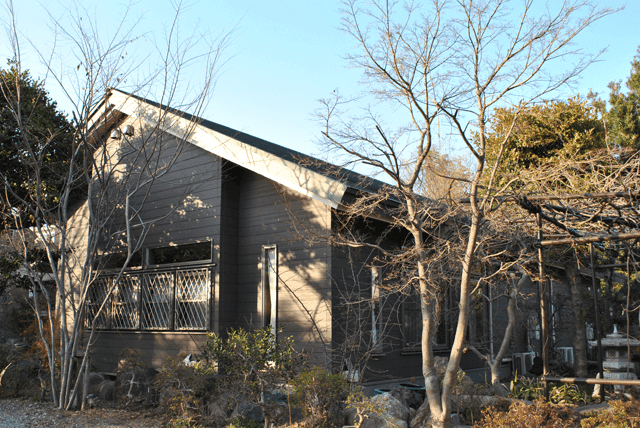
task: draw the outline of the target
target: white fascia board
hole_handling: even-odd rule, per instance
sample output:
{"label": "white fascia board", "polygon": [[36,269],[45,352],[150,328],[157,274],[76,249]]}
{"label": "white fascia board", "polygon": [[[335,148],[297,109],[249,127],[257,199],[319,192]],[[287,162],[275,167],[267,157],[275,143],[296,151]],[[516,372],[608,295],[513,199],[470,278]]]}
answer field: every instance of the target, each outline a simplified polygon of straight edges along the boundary
{"label": "white fascia board", "polygon": [[165,114],[161,128],[166,132],[178,138],[183,139],[215,155],[248,169],[287,187],[321,202],[334,208],[338,207],[348,186],[340,181],[326,176],[306,168],[296,163],[285,160],[279,157],[192,122],[175,114],[151,105],[122,93],[114,89],[109,100],[117,109],[128,115],[144,121],[152,126],[158,126],[160,114]]}

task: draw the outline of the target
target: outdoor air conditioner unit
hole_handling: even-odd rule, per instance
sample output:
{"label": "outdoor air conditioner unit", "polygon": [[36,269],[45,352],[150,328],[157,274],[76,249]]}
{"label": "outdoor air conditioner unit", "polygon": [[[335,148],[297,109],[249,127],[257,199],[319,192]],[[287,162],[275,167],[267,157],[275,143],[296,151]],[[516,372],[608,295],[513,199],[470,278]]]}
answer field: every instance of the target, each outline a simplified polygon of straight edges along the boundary
{"label": "outdoor air conditioner unit", "polygon": [[529,370],[533,364],[533,360],[536,356],[535,352],[527,352],[525,353],[514,353],[512,356],[512,370],[517,372],[519,376],[529,373]]}
{"label": "outdoor air conditioner unit", "polygon": [[573,347],[559,347],[555,349],[558,351],[560,361],[564,363],[570,364],[573,365],[574,363],[574,352]]}

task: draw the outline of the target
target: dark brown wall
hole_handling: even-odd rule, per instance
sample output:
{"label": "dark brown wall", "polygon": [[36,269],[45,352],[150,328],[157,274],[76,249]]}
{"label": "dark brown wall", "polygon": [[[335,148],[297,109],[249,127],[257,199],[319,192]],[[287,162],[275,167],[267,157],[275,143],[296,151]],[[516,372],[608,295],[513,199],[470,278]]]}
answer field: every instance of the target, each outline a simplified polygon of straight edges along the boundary
{"label": "dark brown wall", "polygon": [[239,205],[238,210],[238,324],[246,328],[254,328],[263,326],[261,283],[262,247],[268,245],[278,245],[278,325],[284,327],[284,335],[292,336],[297,344],[315,354],[317,358],[324,358],[325,345],[331,344],[330,311],[331,290],[327,275],[330,254],[327,244],[321,239],[316,242],[310,242],[303,239],[306,234],[324,233],[328,230],[330,211],[329,207],[306,196],[288,190],[268,179],[247,170],[242,170],[238,182]]}
{"label": "dark brown wall", "polygon": [[206,339],[206,334],[201,332],[196,333],[174,332],[111,332],[105,331],[100,333],[98,339],[92,349],[92,362],[102,371],[112,372],[116,370],[122,349],[133,348],[139,350],[147,363],[156,368],[161,367],[164,356],[177,356],[180,352],[199,353],[199,348]]}

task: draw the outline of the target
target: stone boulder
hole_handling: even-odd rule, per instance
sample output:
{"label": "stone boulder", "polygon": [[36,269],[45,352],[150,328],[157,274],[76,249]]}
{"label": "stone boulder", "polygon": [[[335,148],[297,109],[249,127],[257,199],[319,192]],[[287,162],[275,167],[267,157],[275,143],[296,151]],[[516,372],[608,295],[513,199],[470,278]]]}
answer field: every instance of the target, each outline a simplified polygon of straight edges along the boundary
{"label": "stone boulder", "polygon": [[96,372],[92,372],[89,374],[88,383],[88,394],[93,394],[97,396],[98,394],[98,386],[107,379],[101,374]]}
{"label": "stone boulder", "polygon": [[441,381],[444,379],[445,372],[446,372],[447,365],[449,361],[448,357],[445,357],[437,356],[435,357],[434,358],[434,364],[436,372],[438,376]]}
{"label": "stone boulder", "polygon": [[407,404],[403,401],[402,396],[398,397],[398,393],[389,392],[378,395],[371,398],[371,402],[377,409],[376,413],[369,413],[361,428],[408,428],[408,422],[411,412]]}
{"label": "stone boulder", "polygon": [[429,423],[431,414],[429,405],[426,399],[423,404],[419,407],[415,415],[411,420],[409,426],[411,428],[418,428],[427,427]]}
{"label": "stone boulder", "polygon": [[103,380],[100,384],[96,386],[96,392],[93,394],[98,397],[100,401],[114,401],[114,393],[116,382],[108,380]]}

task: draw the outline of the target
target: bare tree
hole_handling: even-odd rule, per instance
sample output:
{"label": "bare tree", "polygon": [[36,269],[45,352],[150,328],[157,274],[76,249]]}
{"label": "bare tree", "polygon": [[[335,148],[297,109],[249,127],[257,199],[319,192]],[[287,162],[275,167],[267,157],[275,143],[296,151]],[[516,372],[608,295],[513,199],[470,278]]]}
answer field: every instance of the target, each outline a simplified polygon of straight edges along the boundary
{"label": "bare tree", "polygon": [[[156,55],[143,56],[139,63],[130,53],[141,39],[136,33],[136,22],[121,21],[110,33],[102,30],[94,16],[80,6],[69,10],[65,22],[51,18],[52,39],[56,40],[51,51],[36,50],[48,72],[47,81],[59,85],[73,107],[73,133],[69,142],[69,159],[56,172],[60,178],[59,196],[53,200],[47,197],[47,187],[41,176],[49,166],[41,149],[56,137],[53,128],[48,136],[36,136],[29,132],[30,123],[38,120],[38,112],[22,110],[21,80],[17,79],[10,86],[15,90],[2,92],[21,138],[15,149],[22,153],[22,167],[28,170],[30,186],[26,196],[2,174],[3,200],[12,222],[13,236],[34,291],[34,308],[46,307],[46,317],[36,310],[37,321],[51,371],[51,390],[55,406],[69,410],[81,390],[82,375],[89,368],[89,357],[97,328],[104,318],[105,307],[125,269],[129,266],[153,225],[173,215],[184,205],[187,192],[202,181],[204,172],[194,172],[173,196],[169,208],[156,209],[150,218],[141,215],[155,184],[164,177],[178,161],[184,145],[196,123],[192,117],[180,118],[170,109],[173,105],[196,116],[205,108],[213,90],[230,34],[225,31],[214,37],[194,29],[184,39],[181,34],[182,3],[176,3],[174,19],[167,25],[163,41],[155,45]],[[127,120],[136,130],[120,130],[112,135],[110,127],[121,118],[112,117],[113,104],[136,103],[139,96],[151,96],[162,104],[154,110],[136,110]],[[19,75],[22,68],[20,29],[12,3],[6,4],[13,59]],[[54,287],[48,288],[31,258],[34,245],[44,251]],[[99,276],[110,264],[116,267],[112,280],[106,282]],[[185,81],[183,75],[198,72],[201,81]],[[133,95],[109,89],[124,85]],[[175,136],[167,136],[165,129],[173,129]]]}
{"label": "bare tree", "polygon": [[[392,184],[376,195],[364,196],[347,210],[347,215],[374,216],[383,211],[393,227],[405,230],[411,242],[396,253],[378,245],[378,250],[404,265],[406,272],[404,287],[416,287],[421,297],[423,330],[422,341],[423,368],[432,425],[449,426],[451,396],[465,342],[466,328],[468,324],[474,271],[484,228],[488,226],[487,216],[499,205],[493,197],[505,190],[494,186],[495,165],[487,170],[485,163],[488,114],[501,104],[512,103],[521,106],[568,83],[594,59],[573,50],[572,42],[578,34],[596,20],[611,13],[610,9],[598,9],[588,1],[566,1],[538,16],[534,16],[532,0],[523,1],[517,13],[508,1],[434,1],[423,11],[419,5],[380,1],[364,4],[354,0],[344,3],[342,28],[358,44],[358,51],[348,56],[350,63],[363,71],[361,102],[369,96],[373,104],[358,113],[351,113],[349,101],[337,95],[324,101],[320,115],[323,122],[325,143],[347,157],[349,162],[362,164],[382,175]],[[463,213],[440,201],[428,200],[417,193],[416,187],[435,141],[445,132],[450,132],[465,146],[475,161],[474,173],[468,181],[469,203]],[[435,370],[432,340],[436,331],[438,299],[445,284],[453,278],[457,283],[459,313],[449,361],[442,386]],[[394,129],[394,118],[402,114],[406,115]],[[504,251],[487,248],[486,257]],[[358,245],[375,245],[359,240]],[[396,209],[388,201],[398,201]],[[442,264],[445,255],[452,255]]]}

